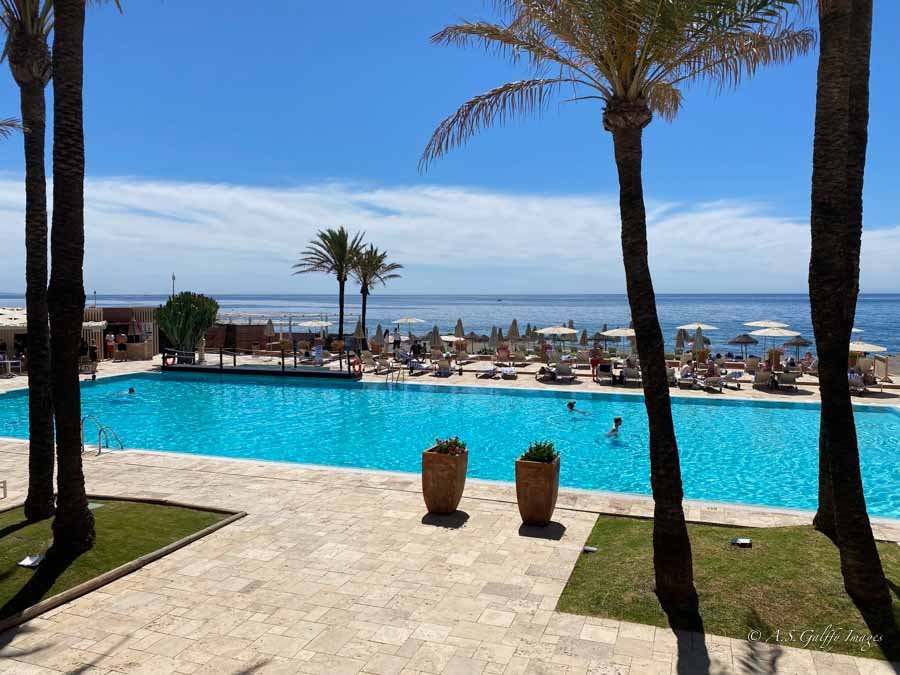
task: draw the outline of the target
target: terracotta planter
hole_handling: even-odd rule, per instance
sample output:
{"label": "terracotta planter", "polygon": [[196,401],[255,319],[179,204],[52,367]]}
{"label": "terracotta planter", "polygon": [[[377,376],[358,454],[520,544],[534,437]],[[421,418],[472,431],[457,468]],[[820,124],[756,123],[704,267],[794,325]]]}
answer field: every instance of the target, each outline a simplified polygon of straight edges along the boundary
{"label": "terracotta planter", "polygon": [[516,461],[515,468],[517,502],[523,524],[545,526],[550,523],[556,505],[558,494],[560,467],[560,460],[558,456],[552,463],[525,461],[520,459]]}
{"label": "terracotta planter", "polygon": [[468,451],[457,455],[442,454],[434,452],[433,448],[422,452],[422,486],[424,498],[428,512],[434,514],[450,514],[456,511],[464,490],[467,470]]}

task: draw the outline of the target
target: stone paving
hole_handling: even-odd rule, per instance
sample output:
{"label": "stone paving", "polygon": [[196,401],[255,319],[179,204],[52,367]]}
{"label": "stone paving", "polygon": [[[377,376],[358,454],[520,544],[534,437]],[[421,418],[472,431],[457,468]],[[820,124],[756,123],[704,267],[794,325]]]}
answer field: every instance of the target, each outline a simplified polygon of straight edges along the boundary
{"label": "stone paving", "polygon": [[[368,673],[375,675],[426,673],[550,674],[663,673],[895,673],[886,662],[816,652],[555,612],[555,605],[600,508],[623,514],[649,508],[649,500],[564,490],[550,531],[522,529],[510,485],[473,481],[460,507],[466,516],[433,520],[425,517],[417,476],[139,451],[120,451],[85,459],[88,488],[94,493],[157,497],[247,511],[249,516],[136,572],[0,636],[0,673]],[[9,480],[11,504],[24,498],[27,446],[23,441],[0,441],[0,475]],[[756,518],[774,524],[801,517],[798,513],[767,512],[721,505],[705,515],[730,522]]]}

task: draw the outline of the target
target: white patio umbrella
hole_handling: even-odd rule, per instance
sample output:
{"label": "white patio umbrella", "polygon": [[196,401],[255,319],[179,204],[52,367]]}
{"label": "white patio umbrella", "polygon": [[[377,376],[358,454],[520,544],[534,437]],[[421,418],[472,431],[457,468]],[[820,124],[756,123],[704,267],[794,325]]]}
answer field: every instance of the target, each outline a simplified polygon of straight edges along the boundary
{"label": "white patio umbrella", "polygon": [[454,332],[454,336],[458,338],[465,338],[465,333],[463,325],[461,318],[458,318],[455,327]]}
{"label": "white patio umbrella", "polygon": [[621,338],[634,338],[636,334],[633,328],[616,328],[603,331],[600,334],[610,338],[615,338],[616,342],[619,343]]}
{"label": "white patio umbrella", "polygon": [[570,338],[577,335],[577,331],[573,328],[560,325],[557,325],[539,329],[534,332],[545,336],[556,337]]}
{"label": "white patio umbrella", "polygon": [[886,347],[860,341],[854,341],[849,344],[850,351],[857,352],[881,352],[888,351]]}
{"label": "white patio umbrella", "polygon": [[310,328],[326,328],[331,326],[333,324],[331,322],[320,320],[310,320],[299,323],[298,326]]}
{"label": "white patio umbrella", "polygon": [[789,330],[783,327],[769,327],[750,332],[751,335],[764,337],[764,351],[767,355],[767,340],[770,336],[774,338],[785,337],[789,338],[792,337],[800,336],[800,332]]}
{"label": "white patio umbrella", "polygon": [[633,328],[615,328],[608,330],[602,331],[601,334],[610,337],[618,338],[625,337],[635,337],[636,334]]}
{"label": "white patio umbrella", "polygon": [[851,333],[860,333],[864,332],[864,330],[856,327],[855,326],[851,328]]}
{"label": "white patio umbrella", "polygon": [[683,325],[676,327],[680,330],[693,331],[701,330],[704,331],[719,330],[718,327],[698,322]]}
{"label": "white patio umbrella", "polygon": [[412,317],[404,317],[393,321],[392,323],[398,324],[398,328],[401,325],[406,325],[409,335],[410,340],[413,336],[411,330],[409,326],[413,324],[421,324],[426,323],[424,320]]}
{"label": "white patio umbrella", "polygon": [[[747,322],[742,325],[751,327],[776,329],[787,328],[788,324],[783,323],[771,320],[759,320],[757,321]],[[771,336],[775,338],[779,336]],[[750,334],[756,334],[755,332]]]}

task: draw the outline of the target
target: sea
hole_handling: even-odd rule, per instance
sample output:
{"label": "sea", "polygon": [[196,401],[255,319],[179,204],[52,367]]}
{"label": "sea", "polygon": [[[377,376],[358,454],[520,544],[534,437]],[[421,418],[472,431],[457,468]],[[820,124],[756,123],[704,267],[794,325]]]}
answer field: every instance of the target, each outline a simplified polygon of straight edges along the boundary
{"label": "sea", "polygon": [[[437,294],[392,294],[376,292],[369,296],[367,307],[367,328],[371,336],[378,324],[392,330],[398,318],[419,318],[423,323],[401,325],[401,331],[422,335],[437,327],[442,334],[452,334],[457,319],[461,319],[466,333],[490,334],[494,325],[505,333],[515,318],[522,333],[528,324],[539,327],[572,323],[579,332],[586,329],[590,336],[604,328],[627,327],[631,319],[625,294],[481,295]],[[728,346],[727,341],[737,335],[755,330],[744,323],[760,320],[771,320],[784,323],[812,342],[813,338],[808,295],[803,294],[658,294],[657,299],[658,314],[668,349],[674,349],[677,326],[697,322],[716,326],[718,330],[705,331],[714,352],[740,351],[740,347]],[[336,332],[337,296],[328,294],[273,294],[269,295],[211,294],[220,304],[220,317],[237,323],[251,321],[255,323],[272,319],[278,331],[308,319],[324,318],[335,323],[330,330]],[[890,354],[900,354],[900,298],[899,294],[860,294],[854,325],[863,331],[855,334],[853,339],[884,346]],[[165,303],[166,295],[97,295],[88,297],[88,303],[100,306],[151,306]],[[346,299],[345,332],[352,333],[360,314],[359,295],[351,292]],[[0,293],[0,306],[25,306],[22,295]],[[779,346],[786,338],[768,338],[768,346]],[[751,352],[761,353],[764,345],[762,340]]]}

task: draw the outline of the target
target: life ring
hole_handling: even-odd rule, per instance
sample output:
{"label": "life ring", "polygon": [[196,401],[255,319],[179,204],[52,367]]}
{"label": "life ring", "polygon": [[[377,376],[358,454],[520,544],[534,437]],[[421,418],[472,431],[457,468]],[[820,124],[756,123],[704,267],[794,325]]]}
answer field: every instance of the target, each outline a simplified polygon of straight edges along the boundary
{"label": "life ring", "polygon": [[357,357],[355,357],[351,360],[351,364],[353,375],[357,377],[361,377],[363,373],[363,368],[361,360]]}

